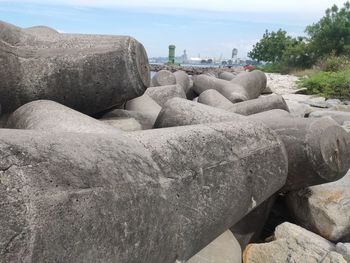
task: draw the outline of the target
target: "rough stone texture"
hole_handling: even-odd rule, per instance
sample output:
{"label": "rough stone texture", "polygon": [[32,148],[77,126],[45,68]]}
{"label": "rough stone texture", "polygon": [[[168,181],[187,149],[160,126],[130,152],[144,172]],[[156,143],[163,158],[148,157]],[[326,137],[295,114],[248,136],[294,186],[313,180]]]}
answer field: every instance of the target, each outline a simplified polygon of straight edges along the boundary
{"label": "rough stone texture", "polygon": [[341,180],[326,184],[311,187],[301,190],[289,193],[287,199],[288,205],[298,221],[302,226],[332,241],[350,241],[350,171]]}
{"label": "rough stone texture", "polygon": [[219,92],[229,100],[234,103],[243,101],[248,100],[244,93],[245,93],[244,88],[239,85],[226,80],[218,79],[215,77],[202,74],[202,75],[197,76],[193,77],[194,85],[193,89],[196,93],[200,95],[203,92],[209,89],[213,89],[218,91]]}
{"label": "rough stone texture", "polygon": [[242,251],[240,246],[231,231],[227,230],[221,235],[203,249],[185,263],[242,263]]}
{"label": "rough stone texture", "polygon": [[298,77],[291,75],[284,75],[273,73],[265,73],[267,77],[267,87],[268,87],[275,93],[280,95],[294,93],[298,88],[297,84],[296,83],[299,79]]}
{"label": "rough stone texture", "polygon": [[146,94],[145,94],[140,97],[134,99],[127,102],[125,106],[125,109],[131,111],[135,111],[145,115],[149,116],[149,120],[151,121],[152,126],[152,128],[154,124],[160,111],[161,111],[162,107]]}
{"label": "rough stone texture", "polygon": [[147,262],[162,263],[188,259],[203,248],[283,185],[287,174],[287,163],[282,144],[276,136],[262,125],[241,120],[236,123],[224,123],[212,125],[202,125],[129,133],[120,136],[73,133],[49,133],[25,130],[0,130],[1,171],[0,176],[1,217],[0,232],[0,262]]}
{"label": "rough stone texture", "polygon": [[317,118],[329,116],[341,125],[345,122],[348,121],[350,121],[350,112],[332,111],[315,111],[311,113],[310,113],[309,117],[313,118]]}
{"label": "rough stone texture", "polygon": [[143,130],[148,129],[152,129],[154,124],[154,118],[152,115],[135,111],[131,111],[119,109],[115,109],[115,110],[108,112],[102,116],[102,119],[125,118],[133,118],[138,121],[141,125]]}
{"label": "rough stone texture", "polygon": [[183,89],[180,85],[167,85],[169,86],[164,86],[152,87],[147,89],[145,94],[149,96],[162,107],[164,106],[164,105],[169,99],[177,97],[186,99],[186,95],[184,90]]}
{"label": "rough stone texture", "polygon": [[53,101],[43,100],[38,100],[26,104],[17,109],[16,111],[11,114],[7,122],[7,128],[18,129],[26,129],[57,132],[72,132],[95,133],[110,133],[116,135],[121,134],[120,130],[72,109]]}
{"label": "rough stone texture", "polygon": [[337,243],[336,247],[336,251],[343,256],[346,261],[349,262],[350,262],[350,243]]}
{"label": "rough stone texture", "polygon": [[191,100],[196,97],[197,97],[197,95],[193,90],[193,82],[189,75],[186,72],[179,70],[173,73],[176,79],[176,83],[181,86],[185,92],[187,99]]}
{"label": "rough stone texture", "polygon": [[350,112],[350,105],[336,105],[338,106],[334,106],[330,108],[330,110],[339,111]]}
{"label": "rough stone texture", "polygon": [[245,96],[249,99],[249,100],[258,98],[266,88],[267,86],[267,79],[266,75],[262,71],[256,70],[255,70],[251,72],[242,72],[238,74],[235,78],[231,80],[231,82],[237,84],[242,87],[243,87]]}
{"label": "rough stone texture", "polygon": [[122,105],[125,101],[142,95],[149,84],[149,68],[147,55],[143,46],[133,38],[126,36],[115,36],[68,34],[61,34],[51,30],[37,28],[25,30],[0,21],[0,80],[0,103],[5,113],[11,112],[24,104],[35,100],[44,99],[55,101],[86,114],[93,114],[115,106]]}
{"label": "rough stone texture", "polygon": [[176,78],[173,73],[167,70],[162,70],[160,71],[156,72],[152,79],[152,83],[151,83],[153,87],[161,86],[174,85],[176,84]]}
{"label": "rough stone texture", "polygon": [[234,104],[219,92],[218,91],[213,89],[203,91],[198,98],[198,102],[203,104],[218,108],[227,110],[228,109],[234,105]]}
{"label": "rough stone texture", "polygon": [[291,114],[296,117],[303,117],[307,116],[313,111],[311,106],[295,101],[289,100],[285,100]]}
{"label": "rough stone texture", "polygon": [[237,223],[232,227],[230,229],[239,243],[243,251],[248,244],[253,242],[257,242],[259,237],[270,214],[270,211],[275,201],[275,194],[266,200],[252,211],[244,217]]}
{"label": "rough stone texture", "polygon": [[285,191],[337,180],[344,176],[350,167],[350,135],[339,126],[336,122],[329,118],[315,119],[306,119],[285,117],[285,111],[274,112],[272,115],[268,112],[256,116],[252,115],[246,117],[223,110],[197,103],[181,99],[175,98],[167,102],[160,113],[155,124],[157,128],[196,124],[203,123],[210,123],[228,121],[242,118],[246,118],[254,120],[259,120],[272,129],[279,135],[285,145],[288,156],[289,169],[287,182],[283,190]]}
{"label": "rough stone texture", "polygon": [[101,121],[116,128],[120,130],[127,131],[134,131],[143,130],[142,125],[134,118],[105,118],[99,120]]}
{"label": "rough stone texture", "polygon": [[262,244],[254,244],[248,245],[243,254],[243,263],[263,263],[299,262],[318,263],[323,262],[342,263],[346,263],[345,259],[339,254],[335,252],[335,246],[330,242],[315,234],[290,223],[284,223],[277,227],[275,233],[274,238],[275,240],[271,242]]}

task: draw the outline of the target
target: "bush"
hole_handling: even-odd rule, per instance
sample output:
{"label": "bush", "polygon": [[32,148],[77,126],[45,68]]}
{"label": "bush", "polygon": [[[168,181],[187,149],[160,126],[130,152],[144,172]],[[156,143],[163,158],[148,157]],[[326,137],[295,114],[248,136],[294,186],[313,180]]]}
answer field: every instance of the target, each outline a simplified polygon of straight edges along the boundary
{"label": "bush", "polygon": [[345,56],[335,56],[335,54],[334,53],[329,56],[320,60],[318,63],[318,65],[321,69],[321,70],[329,72],[334,72],[338,71],[343,70],[346,68],[349,68],[350,64],[349,57]]}
{"label": "bush", "polygon": [[307,94],[317,94],[327,98],[350,99],[350,68],[349,68],[336,72],[328,72],[322,71],[311,76],[302,78],[299,82],[299,86],[307,88]]}
{"label": "bush", "polygon": [[257,69],[267,73],[281,73],[281,65],[276,63],[269,63],[267,64],[266,64],[262,66],[257,67]]}

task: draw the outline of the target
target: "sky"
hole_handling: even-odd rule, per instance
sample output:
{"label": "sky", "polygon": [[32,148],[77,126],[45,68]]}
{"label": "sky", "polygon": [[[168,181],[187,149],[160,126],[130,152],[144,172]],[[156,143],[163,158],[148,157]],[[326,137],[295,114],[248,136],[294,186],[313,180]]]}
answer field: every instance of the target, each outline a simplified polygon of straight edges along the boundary
{"label": "sky", "polygon": [[227,58],[231,56],[232,48],[238,48],[238,57],[247,58],[247,53],[262,36],[266,29],[273,30],[284,29],[292,36],[304,35],[305,26],[316,22],[324,15],[325,9],[335,4],[341,7],[346,0],[246,0],[242,1],[228,0],[111,0],[0,0],[0,20],[22,27],[28,27],[38,25],[45,25],[65,33],[86,33],[124,35],[129,35],[134,37],[144,45],[149,57],[167,56],[169,43],[176,45],[176,55],[180,56],[186,48],[189,57],[216,58],[222,56]]}

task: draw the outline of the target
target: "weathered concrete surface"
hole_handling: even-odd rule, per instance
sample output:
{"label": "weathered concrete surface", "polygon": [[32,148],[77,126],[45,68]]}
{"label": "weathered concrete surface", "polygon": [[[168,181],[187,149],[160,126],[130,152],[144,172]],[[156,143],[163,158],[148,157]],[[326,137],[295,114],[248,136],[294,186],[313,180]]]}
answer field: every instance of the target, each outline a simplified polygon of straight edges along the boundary
{"label": "weathered concrete surface", "polygon": [[232,112],[243,115],[250,115],[265,111],[277,109],[281,109],[286,111],[290,111],[285,101],[282,96],[278,95],[267,96],[242,102],[236,103],[232,103],[221,94],[215,90],[208,90],[204,92],[199,96],[198,102],[211,106],[220,108]]}
{"label": "weathered concrete surface", "polygon": [[283,190],[299,189],[305,186],[309,186],[337,180],[343,177],[350,167],[350,135],[334,121],[330,118],[312,119],[307,119],[284,117],[284,113],[279,117],[279,112],[271,114],[267,113],[256,116],[252,115],[246,117],[202,104],[176,98],[167,102],[160,113],[154,126],[159,128],[204,123],[210,123],[228,121],[243,118],[247,118],[253,120],[259,120],[272,129],[280,136],[287,150],[289,167],[287,182]]}
{"label": "weathered concrete surface", "polygon": [[350,112],[332,111],[315,111],[311,113],[310,113],[309,117],[312,118],[330,117],[335,120],[335,121],[341,125],[345,122],[348,121],[350,121]]}
{"label": "weathered concrete surface", "polygon": [[349,262],[350,262],[350,243],[337,243],[336,247],[336,251],[343,256],[346,261]]}
{"label": "weathered concrete surface", "polygon": [[161,86],[148,88],[145,93],[146,94],[152,98],[156,103],[162,107],[164,106],[164,105],[169,99],[177,97],[186,99],[186,95],[184,90],[183,89],[180,85],[168,85],[166,86]]}
{"label": "weathered concrete surface", "polygon": [[175,85],[176,83],[176,79],[175,75],[171,72],[167,70],[160,70],[162,71],[158,71],[153,77],[151,83],[153,87],[171,85]]}
{"label": "weathered concrete surface", "polygon": [[311,230],[332,241],[350,241],[350,172],[346,173],[348,174],[338,181],[326,184],[311,187],[301,190],[288,193],[287,201],[291,211],[292,211],[299,223],[304,227]]}
{"label": "weathered concrete surface", "polygon": [[203,92],[207,90],[212,89],[216,90],[219,92],[229,100],[234,103],[243,101],[248,100],[244,93],[245,93],[243,88],[239,85],[226,80],[218,79],[215,77],[202,74],[203,75],[195,76],[193,78],[194,86],[193,88],[196,93],[200,95]]}
{"label": "weathered concrete surface", "polygon": [[267,86],[267,79],[266,75],[262,71],[256,70],[255,71],[249,72],[242,72],[238,74],[235,78],[231,80],[231,82],[237,84],[242,87],[243,87],[245,96],[250,100],[250,99],[254,99],[259,97],[266,88]]}
{"label": "weathered concrete surface", "polygon": [[10,115],[6,127],[14,129],[26,129],[46,131],[57,132],[71,132],[94,133],[109,133],[117,135],[122,133],[120,130],[72,109],[53,101],[45,100],[37,100],[23,105]]}
{"label": "weathered concrete surface", "polygon": [[275,201],[275,194],[266,200],[252,211],[244,217],[237,223],[232,227],[230,229],[239,243],[241,248],[244,250],[246,246],[250,243],[257,242],[260,235],[269,216],[272,207]]}
{"label": "weathered concrete surface", "polygon": [[141,124],[134,118],[122,118],[119,117],[115,118],[103,118],[99,120],[109,125],[113,126],[113,127],[123,131],[134,131],[143,130],[143,128]]}
{"label": "weathered concrete surface", "polygon": [[125,101],[142,95],[149,84],[149,67],[147,55],[143,46],[133,38],[125,36],[86,35],[74,34],[61,34],[51,30],[25,30],[0,21],[0,99],[0,103],[5,113],[11,112],[24,104],[35,100],[44,99],[55,101],[86,114],[93,114],[115,106],[122,105]]}
{"label": "weathered concrete surface", "polygon": [[268,243],[248,245],[243,254],[243,263],[263,263],[299,262],[318,263],[322,262],[335,263],[346,263],[346,262],[342,255],[335,252],[335,245],[321,237],[298,226],[286,222],[277,227],[274,236],[274,241]]}
{"label": "weathered concrete surface", "polygon": [[151,122],[152,126],[153,126],[156,120],[158,115],[162,108],[162,107],[146,94],[143,94],[143,95],[127,102],[125,106],[125,109],[129,111],[134,111],[138,112],[142,114],[146,114],[149,118]]}
{"label": "weathered concrete surface", "polygon": [[131,111],[119,109],[116,109],[109,112],[108,112],[102,116],[102,120],[104,119],[123,118],[133,118],[138,121],[141,125],[143,130],[146,129],[152,129],[154,124],[154,119],[153,115],[136,111]]}
{"label": "weathered concrete surface", "polygon": [[183,87],[184,90],[186,95],[187,99],[191,100],[196,97],[199,96],[194,92],[193,87],[193,82],[191,78],[186,72],[179,70],[173,73],[176,79],[176,83]]}
{"label": "weathered concrete surface", "polygon": [[262,125],[243,121],[236,123],[224,123],[212,125],[201,125],[130,133],[126,136],[42,132],[25,130],[0,130],[0,152],[1,156],[0,191],[1,204],[0,215],[0,262],[149,262],[160,263],[187,260],[203,248],[284,184],[287,172],[287,162],[282,144],[276,136]]}
{"label": "weathered concrete surface", "polygon": [[194,256],[185,263],[242,263],[242,251],[240,246],[238,242],[230,230],[227,230],[221,235],[204,248]]}
{"label": "weathered concrete surface", "polygon": [[230,81],[236,77],[236,75],[230,72],[221,72],[218,77],[221,79],[225,80]]}

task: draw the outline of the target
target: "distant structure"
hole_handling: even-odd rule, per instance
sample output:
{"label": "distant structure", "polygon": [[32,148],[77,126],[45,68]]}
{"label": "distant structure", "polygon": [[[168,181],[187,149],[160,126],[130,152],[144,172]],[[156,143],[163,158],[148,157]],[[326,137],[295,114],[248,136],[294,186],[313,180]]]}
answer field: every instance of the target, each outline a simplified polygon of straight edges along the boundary
{"label": "distant structure", "polygon": [[232,51],[232,58],[231,56],[232,61],[234,64],[238,64],[238,58],[237,57],[238,53],[238,49],[234,48]]}
{"label": "distant structure", "polygon": [[168,60],[168,64],[175,64],[175,50],[176,46],[174,45],[169,45],[169,53]]}
{"label": "distant structure", "polygon": [[182,63],[186,63],[184,64],[188,63],[188,58],[186,50],[184,50],[184,52],[182,56]]}

